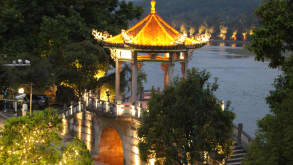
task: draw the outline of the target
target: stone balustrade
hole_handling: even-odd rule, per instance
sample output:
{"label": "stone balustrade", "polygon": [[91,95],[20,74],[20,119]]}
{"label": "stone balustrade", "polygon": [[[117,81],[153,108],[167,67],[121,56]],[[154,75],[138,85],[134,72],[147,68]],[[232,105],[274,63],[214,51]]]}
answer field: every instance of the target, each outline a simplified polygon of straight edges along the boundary
{"label": "stone balustrade", "polygon": [[81,101],[76,104],[73,104],[63,110],[62,115],[63,113],[63,117],[67,118],[72,116],[78,113],[86,110],[87,111],[96,113],[103,114],[109,117],[130,117],[138,119],[142,118],[141,117],[142,109],[143,109],[140,102],[137,102],[136,106],[128,103],[123,103],[119,104],[115,103],[111,103],[111,102],[98,99],[94,97],[86,97],[81,103]]}
{"label": "stone balustrade", "polygon": [[238,143],[246,150],[248,150],[250,143],[252,139],[243,129],[243,125],[244,124],[240,123],[237,125],[239,126],[233,125],[233,136]]}

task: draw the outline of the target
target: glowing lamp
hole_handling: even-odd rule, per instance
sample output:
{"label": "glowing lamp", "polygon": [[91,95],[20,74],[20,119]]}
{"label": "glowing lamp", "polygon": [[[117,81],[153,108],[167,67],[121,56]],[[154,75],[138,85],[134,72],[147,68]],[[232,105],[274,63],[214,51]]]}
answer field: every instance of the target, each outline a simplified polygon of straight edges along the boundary
{"label": "glowing lamp", "polygon": [[134,107],[132,104],[131,109],[132,116],[135,116],[135,111],[136,113],[135,109],[135,105]]}
{"label": "glowing lamp", "polygon": [[155,165],[155,159],[153,158],[149,160],[150,165]]}
{"label": "glowing lamp", "polygon": [[123,59],[131,59],[132,57],[132,52],[129,50],[120,50],[120,58]]}
{"label": "glowing lamp", "polygon": [[169,53],[165,53],[166,58],[169,58],[170,56],[170,54]]}
{"label": "glowing lamp", "polygon": [[24,88],[19,88],[18,91],[19,94],[23,94],[24,92]]}
{"label": "glowing lamp", "polygon": [[182,52],[180,52],[180,59],[183,60],[184,60],[184,53]]}

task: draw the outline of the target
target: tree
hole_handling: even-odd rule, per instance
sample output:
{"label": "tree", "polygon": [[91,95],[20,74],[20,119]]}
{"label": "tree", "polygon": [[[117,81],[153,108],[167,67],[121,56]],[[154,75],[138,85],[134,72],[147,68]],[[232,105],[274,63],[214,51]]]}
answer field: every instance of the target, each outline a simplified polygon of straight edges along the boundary
{"label": "tree", "polygon": [[[60,76],[59,80],[60,84],[68,85],[73,88],[76,92],[78,97],[80,98],[85,90],[90,90],[94,89],[98,86],[100,78],[104,76],[107,71],[109,67],[109,59],[106,58],[106,54],[103,48],[97,47],[88,41],[83,41],[78,43],[74,43],[66,46],[64,54],[65,54],[64,59],[65,63],[72,64],[62,68],[62,72],[59,72]],[[102,75],[99,78],[98,75]]]}
{"label": "tree", "polygon": [[292,39],[293,33],[293,2],[288,0],[267,0],[254,12],[258,17],[260,22],[260,26],[255,29],[250,44],[249,49],[255,53],[257,60],[263,61],[267,58],[270,59],[270,66],[274,68],[278,67],[283,65],[289,55],[292,55],[293,47],[293,37]]}
{"label": "tree", "polygon": [[[60,136],[61,124],[61,117],[57,114],[55,110],[49,109],[51,110],[40,111],[36,111],[31,115],[24,116],[11,118],[6,121],[4,128],[0,130],[0,164],[57,164],[61,162],[68,164],[92,164],[91,157],[89,152],[84,144],[80,140],[76,139],[72,142],[64,145],[62,141],[62,137]],[[72,163],[65,163],[70,162]]]}
{"label": "tree", "polygon": [[208,82],[210,75],[204,71],[198,71],[194,68],[188,71],[186,79],[175,79],[172,85],[168,86],[162,93],[153,93],[148,105],[148,111],[143,114],[141,125],[138,130],[138,136],[141,140],[139,142],[140,155],[143,160],[147,161],[148,159],[155,158],[163,164],[185,164],[190,163],[192,164],[196,161],[201,162],[205,162],[205,153],[208,152],[210,157],[215,160],[221,161],[226,158],[230,154],[232,142],[232,133],[234,114],[229,110],[229,106],[222,112],[219,101],[214,94],[218,86],[215,82],[211,84]]}
{"label": "tree", "polygon": [[112,34],[116,34],[123,28],[127,28],[129,21],[139,17],[142,12],[142,8],[133,6],[132,2],[128,2],[115,0],[90,0],[86,1],[70,0],[54,0],[44,2],[40,0],[19,0],[17,1],[3,0],[0,6],[0,55],[4,54],[7,61],[18,58],[22,58],[29,59],[32,63],[31,67],[25,69],[25,74],[21,73],[23,83],[30,82],[41,87],[46,88],[53,85],[59,86],[65,84],[74,88],[80,96],[82,89],[92,89],[98,82],[98,78],[93,78],[100,72],[105,72],[113,62],[110,58],[109,52],[105,52],[100,44],[95,41],[91,35],[91,29],[98,29],[102,31],[108,30]]}
{"label": "tree", "polygon": [[262,119],[258,121],[258,128],[255,139],[251,144],[250,149],[248,153],[244,162],[245,165],[289,165],[293,164],[293,157],[292,159],[293,151],[292,149],[293,145],[293,102],[292,104],[293,96],[293,65],[291,65],[290,69],[288,69],[286,74],[280,76],[276,79],[274,84],[275,90],[270,92],[270,95],[266,99],[270,107],[270,114],[268,114]]}
{"label": "tree", "polygon": [[262,119],[258,121],[258,128],[255,139],[251,144],[250,149],[243,164],[250,165],[261,165],[265,164],[270,165],[288,165],[293,163],[292,155],[293,153],[292,147],[293,147],[293,103],[292,104],[293,96],[293,58],[292,54],[293,48],[293,5],[292,1],[278,0],[267,0],[256,11],[256,15],[261,19],[261,25],[255,29],[249,49],[253,51],[256,55],[256,59],[259,60],[270,59],[270,67],[278,67],[283,70],[283,74],[276,78],[274,85],[275,89],[271,91],[266,100],[270,107],[270,114],[268,114]]}

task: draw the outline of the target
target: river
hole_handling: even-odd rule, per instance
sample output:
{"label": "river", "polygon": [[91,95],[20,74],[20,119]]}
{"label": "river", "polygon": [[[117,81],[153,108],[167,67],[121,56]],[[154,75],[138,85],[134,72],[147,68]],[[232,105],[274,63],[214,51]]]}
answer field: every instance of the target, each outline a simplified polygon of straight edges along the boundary
{"label": "river", "polygon": [[[268,62],[256,62],[254,59],[254,55],[241,47],[221,46],[207,46],[195,51],[189,64],[189,68],[194,67],[201,69],[206,69],[212,76],[211,81],[214,77],[218,78],[219,89],[217,90],[216,95],[219,99],[230,100],[232,104],[231,103],[232,110],[236,115],[234,122],[236,124],[243,123],[245,131],[253,137],[257,128],[257,121],[269,113],[269,107],[266,103],[265,98],[273,88],[272,84],[274,80],[281,72],[279,70],[268,68]],[[145,62],[143,68],[147,76],[147,82],[144,83],[145,89],[151,89],[152,86],[163,88],[163,73],[160,68],[160,63],[149,63]],[[174,75],[179,75],[180,71],[179,64],[175,64]]]}

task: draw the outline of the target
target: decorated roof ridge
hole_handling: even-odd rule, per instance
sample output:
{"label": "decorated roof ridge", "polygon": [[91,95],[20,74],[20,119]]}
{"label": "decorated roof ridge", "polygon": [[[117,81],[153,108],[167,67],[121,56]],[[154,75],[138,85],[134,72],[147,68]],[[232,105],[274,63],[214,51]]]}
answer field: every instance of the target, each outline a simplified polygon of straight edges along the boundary
{"label": "decorated roof ridge", "polygon": [[93,34],[97,40],[102,40],[107,45],[116,45],[125,44],[131,46],[135,45],[148,47],[151,46],[155,47],[158,46],[163,46],[170,47],[168,46],[184,45],[189,46],[209,42],[209,36],[201,36],[197,38],[193,37],[189,39],[186,33],[181,33],[171,26],[159,16],[156,12],[156,0],[151,0],[151,9],[149,14],[143,19],[133,26],[127,30],[121,30],[121,33],[113,37],[107,34],[99,32],[93,29]]}
{"label": "decorated roof ridge", "polygon": [[130,43],[140,45],[172,45],[176,44],[176,41],[180,34],[179,32],[169,25],[160,17],[155,13],[154,14],[150,13],[150,14],[140,21],[135,25],[129,29],[127,30],[122,30],[121,34],[119,34],[113,37],[105,39],[104,41],[108,43],[125,43],[125,38]]}
{"label": "decorated roof ridge", "polygon": [[164,25],[166,25],[166,27],[170,29],[175,33],[180,34],[176,29],[171,26],[158,15],[157,14],[157,18],[162,22],[163,22]]}
{"label": "decorated roof ridge", "polygon": [[156,12],[156,7],[155,9],[156,4],[156,0],[151,0],[151,14],[155,14]]}
{"label": "decorated roof ridge", "polygon": [[130,44],[124,45],[126,44],[122,44],[114,43],[116,44],[108,43],[104,43],[105,47],[109,47],[110,49],[110,47],[125,48],[129,49],[134,48],[198,48],[203,46],[207,44],[206,42],[202,42],[200,43],[195,44],[177,45],[167,45],[169,46],[162,45],[158,45],[154,46],[150,45],[142,45]]}

